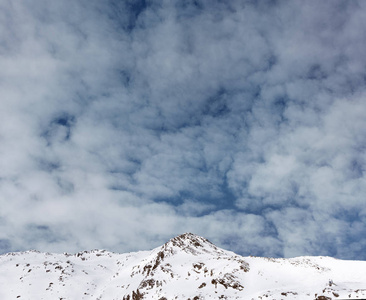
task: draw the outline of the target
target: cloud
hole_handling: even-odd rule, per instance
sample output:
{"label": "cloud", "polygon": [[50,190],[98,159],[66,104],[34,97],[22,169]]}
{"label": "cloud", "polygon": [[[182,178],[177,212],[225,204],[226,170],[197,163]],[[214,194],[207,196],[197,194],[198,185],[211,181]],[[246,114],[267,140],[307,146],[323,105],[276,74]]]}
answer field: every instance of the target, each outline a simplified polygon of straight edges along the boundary
{"label": "cloud", "polygon": [[173,236],[186,231],[193,231],[206,237],[219,245],[242,254],[271,256],[330,255],[341,258],[364,259],[365,211],[363,204],[365,189],[365,111],[364,4],[360,2],[294,2],[287,4],[265,1],[253,2],[189,1],[173,3],[162,1],[81,1],[58,4],[41,1],[34,5],[2,3],[0,22],[5,30],[1,33],[0,72],[1,103],[0,110],[0,252],[37,248],[41,251],[71,252],[94,248],[103,248],[120,252],[146,249],[157,246]]}

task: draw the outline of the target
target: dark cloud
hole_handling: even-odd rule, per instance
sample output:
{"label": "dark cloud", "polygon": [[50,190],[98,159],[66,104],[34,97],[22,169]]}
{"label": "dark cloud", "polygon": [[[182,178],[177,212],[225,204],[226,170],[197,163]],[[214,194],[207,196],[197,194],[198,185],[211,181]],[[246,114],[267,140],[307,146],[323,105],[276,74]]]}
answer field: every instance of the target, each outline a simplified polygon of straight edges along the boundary
{"label": "dark cloud", "polygon": [[0,242],[1,252],[34,248],[43,251],[70,252],[93,248],[104,248],[120,252],[151,248],[182,232],[192,231],[205,236],[220,245],[243,254],[278,256],[313,255],[330,255],[342,258],[365,259],[365,210],[363,206],[365,191],[365,68],[365,5],[359,1],[288,2],[274,1],[182,1],[173,3],[165,1],[68,1],[60,4],[41,1],[36,4],[2,3],[0,21],[2,28],[0,57],[2,68],[0,72],[1,105],[0,114]]}

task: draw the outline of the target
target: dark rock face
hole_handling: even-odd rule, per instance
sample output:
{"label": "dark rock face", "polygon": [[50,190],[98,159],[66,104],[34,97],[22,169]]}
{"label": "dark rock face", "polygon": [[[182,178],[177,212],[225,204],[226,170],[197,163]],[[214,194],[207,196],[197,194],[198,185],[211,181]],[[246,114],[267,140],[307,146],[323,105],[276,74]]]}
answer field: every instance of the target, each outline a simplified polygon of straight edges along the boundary
{"label": "dark rock face", "polygon": [[140,300],[144,298],[142,293],[140,293],[140,292],[137,288],[136,292],[134,291],[132,292],[132,296],[128,295],[124,296],[123,299],[124,300]]}
{"label": "dark rock face", "polygon": [[315,299],[318,300],[331,300],[332,298],[324,296],[319,296]]}

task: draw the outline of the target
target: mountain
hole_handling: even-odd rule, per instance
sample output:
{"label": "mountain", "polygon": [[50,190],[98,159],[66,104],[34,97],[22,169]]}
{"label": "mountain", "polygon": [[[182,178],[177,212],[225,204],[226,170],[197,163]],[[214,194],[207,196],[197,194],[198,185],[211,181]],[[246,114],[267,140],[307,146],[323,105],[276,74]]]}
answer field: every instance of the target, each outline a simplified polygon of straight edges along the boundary
{"label": "mountain", "polygon": [[64,300],[68,299],[121,300],[155,299],[160,300],[183,299],[187,300],[212,299],[313,299],[321,300],[332,299],[357,299],[366,298],[366,262],[338,260],[330,257],[301,257],[286,259],[280,259],[257,257],[243,257],[217,247],[205,238],[190,233],[186,233],[172,239],[162,246],[149,251],[121,254],[100,250],[86,251],[73,254],[57,254],[32,251],[8,253],[0,256],[0,300],[13,299],[53,299]]}

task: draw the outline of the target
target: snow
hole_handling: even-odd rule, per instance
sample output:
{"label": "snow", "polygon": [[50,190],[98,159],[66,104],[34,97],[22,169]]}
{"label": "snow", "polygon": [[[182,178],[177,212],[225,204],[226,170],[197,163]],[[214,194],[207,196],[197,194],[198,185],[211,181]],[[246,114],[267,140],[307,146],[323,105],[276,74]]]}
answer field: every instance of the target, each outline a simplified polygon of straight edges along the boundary
{"label": "snow", "polygon": [[[278,259],[258,257],[243,257],[217,247],[202,237],[191,234],[184,234],[173,239],[164,245],[150,251],[121,254],[100,250],[86,251],[74,254],[55,254],[33,251],[10,253],[0,256],[0,299],[130,299],[216,299],[315,299],[319,296],[326,296],[332,299],[360,299],[366,297],[366,262],[338,260],[330,257],[300,257],[288,259]],[[330,285],[330,279],[334,284]]]}

